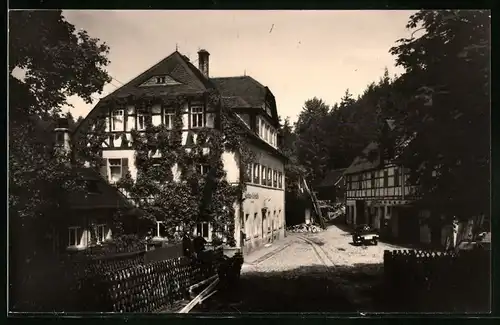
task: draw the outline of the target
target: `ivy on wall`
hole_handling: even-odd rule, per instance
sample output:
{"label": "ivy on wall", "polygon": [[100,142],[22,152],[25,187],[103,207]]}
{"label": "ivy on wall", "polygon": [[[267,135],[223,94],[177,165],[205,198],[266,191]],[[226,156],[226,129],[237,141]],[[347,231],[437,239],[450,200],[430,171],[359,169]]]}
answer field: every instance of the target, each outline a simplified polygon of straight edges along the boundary
{"label": "ivy on wall", "polygon": [[[229,108],[223,106],[218,93],[212,92],[203,95],[154,98],[146,97],[132,97],[110,100],[109,107],[113,110],[131,105],[150,114],[152,105],[158,104],[175,110],[173,129],[169,129],[164,125],[156,126],[152,125],[152,118],[147,118],[145,131],[132,130],[131,148],[135,150],[135,164],[137,168],[137,176],[135,181],[128,172],[116,185],[140,206],[144,217],[154,223],[161,220],[167,228],[167,238],[173,239],[177,231],[190,233],[197,222],[210,222],[212,226],[212,239],[216,243],[226,238],[229,245],[234,246],[235,213],[234,204],[243,201],[242,194],[245,190],[244,173],[256,157],[248,147],[245,127]],[[215,128],[203,128],[189,131],[186,145],[182,146],[183,111],[189,101],[204,101],[208,107],[215,108],[219,112]],[[107,139],[102,117],[94,122],[96,126],[85,139],[91,145],[78,144],[83,155],[93,160],[91,165],[99,167],[103,140]],[[233,152],[240,165],[240,182],[236,185],[227,182],[222,157],[223,152]],[[198,165],[209,166],[208,173],[201,174]],[[177,165],[178,175],[173,175],[173,169]],[[195,142],[193,133],[197,134]],[[123,133],[122,139],[127,139]]]}

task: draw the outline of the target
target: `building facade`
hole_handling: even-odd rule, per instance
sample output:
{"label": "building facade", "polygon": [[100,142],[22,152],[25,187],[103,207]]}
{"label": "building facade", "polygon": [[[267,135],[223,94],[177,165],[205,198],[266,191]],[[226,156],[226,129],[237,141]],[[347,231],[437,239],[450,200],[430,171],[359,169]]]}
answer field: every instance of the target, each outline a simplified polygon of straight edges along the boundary
{"label": "building facade", "polygon": [[[254,163],[244,172],[238,154],[225,151],[222,156],[227,182],[236,185],[245,182],[246,188],[241,205],[235,202],[235,235],[236,245],[248,252],[263,243],[284,235],[284,188],[285,184],[284,171],[285,158],[279,149],[278,129],[279,123],[275,99],[270,90],[249,76],[222,78],[213,78],[209,76],[209,52],[202,50],[198,53],[199,68],[195,67],[188,58],[176,51],[117,90],[101,100],[81,124],[78,132],[92,127],[87,123],[97,116],[106,120],[105,130],[107,138],[102,144],[102,155],[105,162],[100,171],[110,183],[116,183],[128,173],[136,180],[138,171],[135,164],[136,153],[132,145],[132,135],[133,129],[140,132],[146,129],[148,120],[154,126],[162,125],[169,129],[174,129],[175,109],[164,104],[154,103],[148,107],[135,107],[131,98],[139,96],[147,96],[152,99],[167,96],[184,96],[188,99],[181,110],[182,118],[182,139],[180,145],[189,150],[190,145],[197,142],[198,131],[205,128],[220,128],[221,111],[208,100],[208,94],[215,92],[223,105],[228,108],[246,129],[246,136],[248,143],[256,158]],[[208,241],[212,240],[212,228],[210,222],[197,224],[192,234],[202,236]],[[127,104],[118,107],[108,104],[111,98],[122,98]],[[173,181],[180,181],[180,168],[175,164],[172,168]],[[201,165],[196,167],[200,174],[205,174],[209,166]],[[156,237],[162,238],[161,222],[158,221]]]}
{"label": "building facade", "polygon": [[361,156],[357,157],[344,173],[346,184],[346,223],[353,226],[364,224],[368,224],[374,228],[379,230],[386,236],[399,239],[403,238],[408,241],[419,241],[419,212],[411,208],[415,198],[415,186],[409,184],[409,174],[407,169],[394,161],[381,161],[380,146],[376,143],[371,143],[364,150]]}

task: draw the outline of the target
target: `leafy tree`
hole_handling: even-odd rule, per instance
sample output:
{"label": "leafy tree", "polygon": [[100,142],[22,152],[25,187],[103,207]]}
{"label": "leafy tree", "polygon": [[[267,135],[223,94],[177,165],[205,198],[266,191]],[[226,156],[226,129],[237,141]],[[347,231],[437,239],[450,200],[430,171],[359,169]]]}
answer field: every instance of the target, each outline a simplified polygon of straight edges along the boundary
{"label": "leafy tree", "polygon": [[[53,216],[53,212],[62,210],[61,193],[72,186],[73,175],[64,160],[58,159],[50,146],[53,135],[44,125],[53,122],[53,117],[58,115],[68,96],[77,95],[81,97],[87,102],[91,102],[91,95],[96,92],[100,93],[105,83],[111,80],[104,68],[109,62],[107,58],[108,46],[97,39],[91,38],[84,30],[76,31],[74,26],[65,20],[60,10],[56,11],[9,11],[9,84],[10,88],[9,105],[9,209],[11,230],[34,226],[41,233],[49,223],[48,219],[39,217]],[[31,237],[23,235],[23,241]]]}
{"label": "leafy tree", "polygon": [[300,163],[304,166],[306,172],[305,175],[310,184],[317,183],[323,179],[328,160],[329,154],[326,149],[326,140],[327,134],[325,120],[329,113],[329,106],[322,100],[315,97],[306,101],[304,106],[295,125],[297,158]]}
{"label": "leafy tree", "polygon": [[281,148],[283,152],[288,159],[288,161],[285,167],[286,182],[285,186],[287,192],[294,192],[298,189],[298,185],[301,176],[305,175],[305,169],[301,165],[297,157],[296,142],[297,135],[294,132],[291,122],[288,116],[284,121],[280,130],[280,135],[282,139],[282,146]]}
{"label": "leafy tree", "polygon": [[[490,152],[489,148],[490,126],[489,112],[490,104],[490,12],[486,10],[422,10],[410,17],[407,27],[413,31],[412,37],[399,40],[399,44],[391,49],[391,53],[397,57],[397,64],[405,68],[405,72],[395,85],[394,92],[406,99],[405,107],[406,111],[401,121],[405,135],[417,134],[416,138],[411,143],[404,160],[405,165],[411,168],[413,181],[418,182],[423,205],[447,216],[469,217],[483,213],[489,215],[489,178]],[[415,38],[416,31],[422,31],[422,35]]]}

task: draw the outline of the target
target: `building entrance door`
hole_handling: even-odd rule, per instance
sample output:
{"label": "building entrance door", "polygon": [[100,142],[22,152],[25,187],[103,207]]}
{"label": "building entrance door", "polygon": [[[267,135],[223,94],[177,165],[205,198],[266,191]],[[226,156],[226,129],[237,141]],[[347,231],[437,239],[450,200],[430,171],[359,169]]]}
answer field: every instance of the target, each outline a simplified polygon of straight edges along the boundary
{"label": "building entrance door", "polygon": [[365,201],[361,200],[356,200],[356,210],[355,221],[355,225],[359,225],[367,223],[366,222],[365,205]]}

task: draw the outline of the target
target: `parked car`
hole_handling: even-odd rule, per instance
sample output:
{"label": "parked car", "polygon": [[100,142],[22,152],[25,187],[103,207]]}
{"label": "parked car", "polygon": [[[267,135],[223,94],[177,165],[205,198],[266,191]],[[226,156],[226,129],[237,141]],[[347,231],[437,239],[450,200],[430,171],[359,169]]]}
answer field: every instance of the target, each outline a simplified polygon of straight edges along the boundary
{"label": "parked car", "polygon": [[379,238],[377,231],[368,225],[367,224],[363,224],[363,225],[358,226],[353,234],[353,242],[355,245],[366,244],[370,243],[371,244],[377,245]]}
{"label": "parked car", "polygon": [[458,244],[455,249],[456,253],[464,251],[482,250],[491,251],[491,232],[483,232],[479,234],[474,238],[471,238],[463,241]]}

